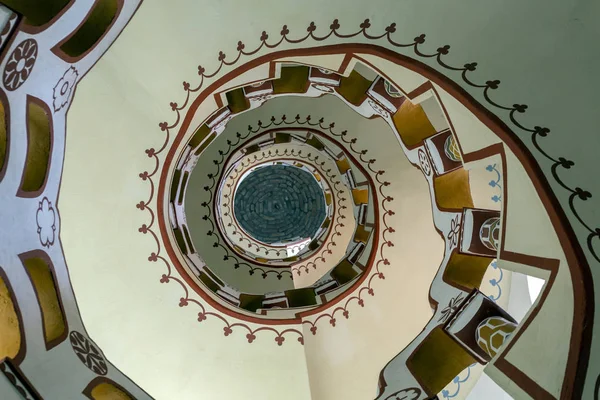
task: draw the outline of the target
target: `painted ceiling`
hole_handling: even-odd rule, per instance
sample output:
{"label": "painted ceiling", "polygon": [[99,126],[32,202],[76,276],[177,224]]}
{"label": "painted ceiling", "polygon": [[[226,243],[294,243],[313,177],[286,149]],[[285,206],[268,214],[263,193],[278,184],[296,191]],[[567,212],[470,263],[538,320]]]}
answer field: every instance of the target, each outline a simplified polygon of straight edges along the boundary
{"label": "painted ceiling", "polygon": [[[591,206],[599,187],[593,176],[598,138],[588,134],[597,128],[595,76],[600,60],[592,50],[599,39],[597,4],[494,2],[463,3],[374,1],[363,3],[305,1],[300,8],[284,2],[241,3],[234,0],[208,4],[185,0],[171,4],[155,0],[77,1],[64,2],[56,19],[38,23],[3,13],[1,116],[6,129],[0,131],[0,223],[2,230],[0,257],[0,316],[7,318],[11,342],[2,349],[10,358],[0,361],[0,387],[22,384],[21,393],[36,389],[48,398],[95,398],[94,389],[108,383],[139,399],[250,398],[285,399],[463,399],[481,392],[518,398],[595,398],[600,384],[593,285],[599,278],[597,209]],[[503,337],[499,344],[481,346],[482,330],[468,318],[499,308],[510,314],[483,327]],[[302,249],[282,254],[277,242],[307,238]]]}

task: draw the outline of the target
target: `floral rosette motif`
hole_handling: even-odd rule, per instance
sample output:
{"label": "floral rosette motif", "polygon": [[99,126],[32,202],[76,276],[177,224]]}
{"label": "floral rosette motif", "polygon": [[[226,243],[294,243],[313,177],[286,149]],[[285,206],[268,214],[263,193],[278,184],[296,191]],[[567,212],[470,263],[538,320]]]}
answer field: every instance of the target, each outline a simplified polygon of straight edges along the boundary
{"label": "floral rosette motif", "polygon": [[30,76],[36,61],[38,53],[38,47],[37,42],[33,39],[26,39],[17,46],[10,55],[6,64],[3,75],[3,83],[6,89],[10,91],[13,91],[19,88]]}
{"label": "floral rosette motif", "polygon": [[76,84],[78,76],[78,72],[75,67],[71,66],[63,75],[59,81],[58,81],[53,90],[53,107],[55,112],[58,112],[68,104],[70,100]]}
{"label": "floral rosette motif", "polygon": [[48,248],[54,244],[56,227],[56,214],[51,202],[50,202],[46,196],[39,204],[36,214],[37,231],[40,242],[43,246]]}
{"label": "floral rosette motif", "polygon": [[74,351],[77,356],[90,370],[99,375],[106,375],[108,371],[107,364],[99,350],[91,343],[89,339],[79,332],[73,330],[70,334],[70,342]]}

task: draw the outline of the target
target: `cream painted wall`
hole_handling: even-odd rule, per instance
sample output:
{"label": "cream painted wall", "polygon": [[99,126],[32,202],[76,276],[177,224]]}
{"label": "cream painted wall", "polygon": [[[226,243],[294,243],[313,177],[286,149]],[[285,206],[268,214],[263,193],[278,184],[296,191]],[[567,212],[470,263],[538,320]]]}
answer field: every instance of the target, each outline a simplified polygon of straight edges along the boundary
{"label": "cream painted wall", "polygon": [[[180,293],[170,285],[160,285],[153,264],[146,262],[150,239],[136,231],[147,218],[133,207],[148,194],[137,174],[152,165],[142,150],[161,143],[163,135],[156,124],[171,117],[168,101],[182,101],[181,80],[199,81],[195,71],[198,63],[213,71],[219,49],[226,51],[229,60],[239,38],[255,44],[263,28],[274,37],[284,23],[299,36],[313,19],[320,30],[338,16],[345,32],[354,31],[365,17],[370,17],[373,31],[381,32],[390,21],[397,22],[399,40],[408,41],[422,32],[428,34],[425,48],[431,51],[446,43],[453,45],[449,58],[457,65],[472,61],[478,61],[477,78],[503,80],[497,96],[505,105],[520,101],[530,105],[525,121],[549,126],[554,133],[543,141],[556,154],[577,160],[577,168],[569,171],[569,180],[597,194],[600,183],[585,177],[593,169],[598,138],[588,134],[597,128],[595,77],[600,61],[593,49],[600,35],[595,20],[598,14],[598,3],[520,2],[469,1],[460,3],[411,1],[390,3],[378,0],[346,7],[347,2],[304,2],[297,8],[283,2],[242,3],[231,0],[207,5],[189,0],[170,3],[147,0],[118,42],[80,85],[68,121],[67,151],[61,196],[62,231],[67,259],[86,326],[110,358],[149,391],[164,396],[165,381],[182,388],[181,399],[198,393],[187,374],[199,370],[185,341],[198,341],[194,328],[206,335],[218,364],[229,371],[231,366],[217,355],[217,342],[238,350],[236,357],[258,347],[259,341],[249,347],[242,336],[224,338],[219,330],[194,325],[191,310],[176,307]],[[235,384],[217,385],[203,366],[200,377],[207,394],[250,396],[266,388],[234,382],[235,372],[229,376]],[[248,358],[264,360],[265,355],[282,360],[296,360],[301,352],[285,347]],[[171,323],[166,329],[185,328],[186,337],[167,331],[163,336],[157,327],[166,328],[155,316],[164,308]],[[284,392],[307,397],[306,383],[299,379]],[[597,209],[584,204],[582,211],[585,220],[597,221]],[[108,317],[117,324],[124,339],[117,339],[105,324]],[[124,351],[133,343],[145,346],[137,358]],[[549,178],[564,206],[569,195]],[[157,357],[153,363],[147,361],[160,345],[168,363]],[[118,315],[125,307],[138,317],[134,322]],[[600,370],[600,364],[594,362],[589,370],[591,383]],[[147,365],[161,365],[154,371],[139,371],[140,360]],[[185,374],[161,375],[170,368],[179,366]],[[580,139],[586,137],[591,142],[582,152]],[[240,361],[236,373],[253,363]],[[292,369],[299,372],[305,368],[299,360]],[[198,24],[198,15],[214,23]],[[543,171],[548,174],[550,163],[543,160]],[[579,225],[575,225],[580,238],[586,235]],[[537,21],[538,28],[531,30],[531,20]],[[206,347],[196,348],[197,354],[204,354]],[[483,101],[479,91],[468,89]],[[600,354],[595,344],[591,354]],[[586,386],[586,396],[594,389]],[[566,215],[577,224],[571,213]]]}
{"label": "cream painted wall", "polygon": [[147,261],[153,240],[137,231],[148,217],[134,206],[148,194],[146,185],[137,174],[153,166],[143,150],[160,140],[154,117],[158,111],[140,106],[150,97],[144,90],[126,90],[134,84],[122,75],[108,56],[78,89],[77,98],[69,114],[68,124],[69,128],[60,202],[61,216],[64,222],[62,236],[71,277],[86,327],[110,360],[120,367],[125,373],[157,399],[238,398],[236,397],[279,399],[282,393],[289,393],[289,399],[306,400],[309,394],[304,348],[298,343],[288,343],[280,347],[273,341],[274,334],[266,333],[249,345],[244,330],[236,330],[229,336],[223,336],[223,322],[213,318],[198,323],[198,308],[178,306],[182,291],[175,283],[163,284],[159,282],[165,266]]}
{"label": "cream painted wall", "polygon": [[[390,266],[381,265],[380,270],[386,276],[384,280],[374,279],[374,296],[365,296],[364,307],[358,306],[352,299],[348,319],[337,313],[334,327],[326,323],[318,325],[316,335],[312,335],[307,325],[304,330],[306,352],[312,399],[364,399],[373,397],[381,368],[420,332],[432,315],[427,293],[443,257],[444,243],[434,228],[428,186],[421,172],[411,164],[403,154],[395,135],[382,119],[369,120],[360,116],[337,99],[326,96],[317,100],[297,99],[310,115],[319,116],[327,114],[326,122],[336,122],[336,132],[348,129],[348,139],[357,137],[356,150],[368,149],[369,158],[377,159],[372,169],[386,171],[381,179],[390,179],[393,183],[382,190],[395,200],[385,204],[386,208],[394,211],[395,215],[386,217],[387,224],[395,229],[395,233],[386,236],[395,246],[385,248],[385,257],[392,261]],[[314,321],[320,314],[306,319]],[[382,195],[378,193],[378,203],[382,201]]]}

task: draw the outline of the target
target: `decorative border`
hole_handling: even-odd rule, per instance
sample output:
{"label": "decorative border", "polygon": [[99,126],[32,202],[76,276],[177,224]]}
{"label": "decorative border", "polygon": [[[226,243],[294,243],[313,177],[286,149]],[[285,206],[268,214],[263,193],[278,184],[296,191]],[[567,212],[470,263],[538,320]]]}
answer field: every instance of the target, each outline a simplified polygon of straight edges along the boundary
{"label": "decorative border", "polygon": [[[381,218],[384,228],[379,234],[376,229],[368,268],[353,286],[356,287],[366,280],[367,284],[358,289],[350,288],[327,303],[304,313],[300,313],[299,317],[311,315],[322,312],[324,308],[331,308],[337,302],[354,293],[351,297],[347,298],[343,305],[335,307],[330,313],[324,313],[320,315],[313,321],[303,321],[299,318],[292,320],[285,320],[275,321],[279,324],[297,324],[308,325],[312,335],[316,334],[318,321],[324,318],[328,320],[331,326],[335,326],[336,322],[335,316],[341,312],[345,319],[349,319],[349,306],[352,301],[364,308],[365,293],[374,296],[373,279],[378,278],[382,280],[386,277],[380,270],[381,265],[390,265],[390,261],[385,257],[384,252],[385,247],[393,247],[394,243],[387,239],[386,234],[396,232],[387,224],[387,217],[395,214],[392,210],[387,209],[386,204],[392,202],[393,198],[385,194],[383,188],[388,186],[392,183],[380,179],[386,171],[373,169],[375,159],[366,158],[367,150],[359,150],[355,148],[357,138],[347,139],[348,134],[346,130],[339,132],[334,131],[335,123],[326,124],[323,117],[314,123],[311,116],[307,116],[303,121],[299,114],[292,120],[288,120],[284,114],[279,120],[273,116],[268,124],[258,121],[257,128],[249,126],[247,136],[236,133],[237,143],[228,142],[228,146],[232,148],[252,133],[272,127],[296,125],[311,127],[302,129],[318,128],[331,140],[336,137],[341,139],[360,160],[375,177],[378,185],[378,193],[382,196],[381,205],[375,201],[373,205],[375,209],[375,215],[379,215],[379,206],[384,210]],[[248,342],[252,343],[256,338],[256,333],[260,331],[273,331],[276,335],[275,340],[280,347],[285,340],[284,333],[293,332],[297,334],[299,343],[304,344],[304,334],[296,329],[290,328],[281,331],[269,326],[264,326],[254,329],[243,323],[231,323],[224,317],[217,313],[207,311],[202,303],[189,297],[189,290],[182,280],[172,275],[172,267],[169,260],[154,251],[147,260],[153,262],[162,261],[167,268],[167,273],[162,275],[160,282],[167,283],[173,280],[180,284],[186,296],[180,299],[179,306],[183,307],[193,303],[200,307],[198,318],[199,323],[206,320],[208,316],[216,317],[225,322],[224,335],[228,336],[233,332],[232,328],[240,326],[246,329]],[[151,227],[144,225],[138,230],[143,234],[151,233],[157,244],[159,252],[161,248],[156,234]],[[232,315],[232,311],[221,307],[217,303],[211,305],[237,319],[244,319],[245,315],[239,314]],[[252,322],[266,325],[274,322],[264,319],[246,319]],[[145,202],[141,209],[147,209],[154,219],[155,211]],[[224,158],[229,151],[225,152],[218,152]],[[375,263],[375,257],[381,258]],[[370,176],[366,169],[365,176]],[[140,202],[135,206],[140,209]],[[152,182],[151,176],[146,177]],[[140,176],[146,176],[144,171]],[[380,235],[383,240],[380,245]],[[295,128],[285,127],[289,130]],[[375,271],[370,271],[374,267]]]}
{"label": "decorative border", "polygon": [[456,388],[455,392],[451,394],[447,389],[442,390],[442,397],[445,399],[449,399],[454,398],[459,394],[461,387],[461,385],[467,381],[471,376],[471,368],[475,366],[478,363],[475,363],[467,367],[466,372],[467,370],[467,376],[463,379],[461,379],[460,374],[455,377],[452,381],[452,383],[456,384]]}
{"label": "decorative border", "polygon": [[308,34],[298,39],[291,39],[287,36],[290,32],[286,24],[280,32],[281,37],[277,42],[269,44],[267,31],[263,31],[259,39],[261,43],[258,47],[251,51],[245,51],[245,45],[242,41],[238,41],[236,58],[231,61],[226,61],[227,55],[220,50],[217,59],[220,63],[216,70],[207,75],[204,67],[198,65],[198,74],[201,78],[200,83],[194,89],[188,81],[183,81],[183,88],[186,93],[186,98],[181,106],[175,102],[170,103],[171,108],[177,115],[175,122],[171,124],[164,122],[158,123],[161,130],[167,132],[163,145],[157,151],[153,148],[145,150],[148,157],[156,157],[156,168],[153,174],[147,174],[146,179],[156,174],[160,163],[157,156],[164,151],[168,144],[170,137],[169,130],[178,126],[181,121],[181,111],[188,106],[191,94],[197,92],[203,87],[205,78],[209,79],[217,75],[224,66],[231,66],[237,63],[242,56],[250,56],[256,54],[264,47],[271,49],[276,48],[284,42],[291,44],[297,44],[305,41],[309,38],[319,42],[333,36],[343,39],[347,39],[362,35],[367,39],[372,40],[387,39],[388,43],[395,47],[402,48],[412,48],[416,55],[425,58],[435,58],[439,65],[450,71],[459,72],[464,82],[474,88],[482,89],[485,100],[499,111],[507,112],[512,123],[518,128],[530,134],[533,145],[548,160],[552,162],[551,173],[557,183],[570,193],[569,200],[569,206],[573,215],[589,233],[586,242],[589,250],[596,261],[600,262],[600,249],[596,250],[592,239],[597,238],[600,245],[600,226],[594,229],[584,221],[577,210],[575,200],[587,201],[593,196],[590,192],[580,187],[570,187],[560,177],[557,171],[559,167],[567,170],[576,165],[574,161],[561,157],[554,157],[547,153],[539,144],[539,138],[545,138],[551,133],[550,129],[546,127],[536,126],[529,128],[522,124],[516,119],[515,115],[527,113],[528,105],[515,103],[511,106],[504,106],[491,99],[490,92],[499,88],[501,82],[497,80],[489,80],[482,84],[475,83],[468,75],[476,70],[478,64],[474,62],[467,63],[460,67],[455,67],[448,64],[442,58],[450,53],[450,45],[439,46],[434,53],[423,53],[418,46],[425,44],[426,34],[421,34],[414,38],[412,43],[400,43],[392,40],[392,34],[396,32],[396,23],[392,23],[385,28],[385,33],[377,35],[371,35],[366,30],[371,27],[370,19],[365,19],[359,26],[360,30],[351,34],[342,34],[338,32],[341,26],[336,18],[329,27],[330,32],[323,36],[318,36],[314,34],[317,28],[314,22],[310,23],[306,30]]}
{"label": "decorative border", "polygon": [[493,188],[497,188],[501,190],[499,195],[495,195],[491,197],[491,200],[497,203],[502,201],[502,185],[500,184],[501,180],[501,175],[497,168],[496,169],[497,165],[495,162],[494,164],[490,164],[485,167],[486,171],[495,173],[496,177],[489,182],[488,185]]}
{"label": "decorative border", "polygon": [[[300,117],[298,114],[293,122],[286,121],[287,117],[283,115],[279,123],[275,123],[275,116],[271,117],[271,122],[266,126],[262,126],[262,121],[258,121],[258,128],[250,130],[250,126],[247,134],[243,135],[236,135],[237,139],[236,143],[227,142],[229,147],[226,151],[219,150],[219,155],[221,156],[221,160],[212,160],[215,165],[219,166],[224,162],[225,158],[229,153],[233,147],[237,146],[241,141],[246,139],[252,134],[257,133],[262,129],[266,129],[275,126],[289,125],[294,123],[305,124],[311,119],[311,115],[307,116],[307,120],[303,122],[299,122]],[[310,271],[307,266],[311,266],[316,270],[316,263],[311,261],[304,265],[297,266],[293,265],[290,272],[289,270],[275,271],[265,271],[261,268],[252,266],[244,262],[240,263],[235,256],[230,256],[229,252],[225,251],[224,259],[226,262],[229,258],[233,258],[236,262],[233,267],[237,269],[242,265],[249,267],[249,274],[252,275],[257,271],[261,271],[261,275],[265,280],[269,272],[276,273],[278,279],[281,279],[283,273],[290,273],[290,279],[295,271],[299,277],[301,274],[300,270],[304,269],[307,274]],[[211,187],[206,186],[204,189],[211,193],[211,197],[209,201],[213,201],[211,190],[215,185],[214,176],[221,174],[218,168],[215,174],[208,174],[209,178],[213,179],[213,183]],[[337,227],[343,227],[343,224],[338,220],[346,218],[339,216],[336,218],[334,231],[333,235],[339,236]],[[326,249],[321,251],[320,260],[325,261],[323,256],[327,253],[331,254],[329,243]],[[271,133],[271,129],[255,136],[250,139],[252,141],[267,134]],[[325,138],[329,141],[331,141],[331,137],[322,133],[323,132],[314,131],[313,133]],[[375,190],[374,185],[368,176],[368,174],[365,174],[365,179],[370,182],[371,190]],[[337,205],[340,209],[344,209],[347,207],[341,204],[339,199]],[[206,218],[213,222],[210,218],[210,209]],[[202,204],[205,207],[209,207],[208,201]],[[335,187],[342,182],[338,180],[334,184]],[[349,153],[348,150],[340,146],[345,153]],[[211,231],[214,235],[214,221],[213,224],[213,228]],[[346,200],[344,197],[340,200]],[[285,126],[281,129],[285,130]],[[236,254],[238,253],[232,250]]]}
{"label": "decorative border", "polygon": [[[220,166],[225,162],[225,158],[241,141],[262,130],[265,130],[262,134],[251,137],[248,141],[252,141],[262,136],[272,133],[274,128],[281,126],[281,130],[285,131],[286,127],[294,124],[318,127],[329,132],[334,137],[341,137],[343,142],[350,145],[351,151],[358,155],[363,163],[368,163],[361,157],[367,153],[367,150],[358,151],[352,147],[356,140],[345,141],[344,136],[348,133],[344,131],[340,134],[334,133],[332,129],[335,125],[334,123],[330,124],[327,128],[322,125],[324,119],[322,118],[316,123],[311,123],[311,115],[307,116],[303,122],[300,117],[298,113],[293,121],[288,121],[286,115],[281,116],[279,123],[273,115],[270,119],[270,123],[265,125],[259,120],[256,129],[249,125],[248,132],[244,135],[236,134],[237,142],[233,144],[229,139],[227,142],[228,148],[226,151],[220,150],[218,152],[222,160],[213,160],[213,164],[217,165],[217,172],[207,174],[213,181],[212,185],[204,187],[205,191],[210,192],[210,202],[215,202],[212,190],[216,184],[214,177],[220,175]],[[224,262],[231,258],[235,261],[234,268],[239,268],[242,264],[250,268],[249,272],[252,276],[257,270],[261,272],[263,279],[267,277],[269,272],[276,273],[278,279],[281,279],[283,273],[290,273],[290,278],[295,270],[300,275],[299,268],[305,268],[307,274],[309,271],[308,266],[312,266],[316,270],[316,261],[322,260],[325,263],[325,254],[331,254],[330,245],[336,246],[334,242],[326,240],[327,244],[326,248],[321,250],[320,256],[305,265],[301,265],[290,270],[282,270],[282,269],[266,271],[259,267],[254,267],[247,263],[239,261],[235,255],[233,255],[218,241],[213,244],[213,247],[221,247],[225,252],[223,258]],[[209,236],[215,235],[215,223],[211,220],[210,205],[207,201],[200,204],[207,209],[207,214],[202,218],[211,222],[212,227],[209,232]],[[326,138],[326,140],[336,142],[333,138],[319,130],[308,128],[302,130]],[[368,182],[371,191],[375,191],[375,184],[366,170],[362,170],[363,175]],[[344,227],[340,220],[346,217],[342,215],[338,215],[334,232],[335,235],[341,235],[338,230],[338,227]],[[345,154],[350,155],[348,148],[337,143]],[[375,246],[370,249],[370,260],[375,253]],[[375,220],[379,218],[377,207],[375,208]],[[341,200],[347,200],[341,197],[338,201],[338,207],[345,207],[340,204]],[[356,160],[349,157],[354,165]],[[315,283],[306,287],[315,287]],[[372,234],[377,235],[376,229]],[[289,130],[293,130],[296,128],[287,128]],[[319,307],[324,307],[324,303]],[[375,194],[374,199],[378,198]],[[341,182],[337,181],[336,185]],[[376,160],[368,160],[374,162]],[[238,253],[232,250],[236,254]]]}
{"label": "decorative border", "polygon": [[[260,128],[255,131],[249,126],[246,134],[242,135],[236,133],[236,142],[234,143],[230,140],[227,141],[228,148],[225,150],[220,149],[218,152],[222,160],[213,160],[213,164],[218,168],[216,172],[207,174],[207,177],[213,180],[211,186],[205,186],[204,190],[209,193],[209,199],[200,204],[206,209],[206,214],[201,218],[211,223],[212,228],[206,234],[211,237],[214,236],[217,240],[213,243],[213,247],[220,247],[224,250],[223,261],[234,260],[234,269],[238,269],[242,266],[248,267],[248,272],[251,277],[257,272],[261,273],[256,275],[266,279],[271,274],[275,274],[277,279],[281,280],[285,274],[289,274],[289,278],[292,279],[292,275],[290,270],[281,268],[282,267],[266,270],[260,267],[255,267],[248,263],[237,258],[236,255],[247,261],[231,248],[229,247],[229,243],[224,238],[217,224],[213,221],[211,208],[217,199],[212,190],[218,185],[215,177],[222,175],[225,170],[221,170],[221,165],[227,164],[228,160],[227,156],[245,140],[249,138],[254,139],[252,135],[258,132]],[[228,247],[224,246],[219,239],[218,231],[220,235]]]}
{"label": "decorative border", "polygon": [[[291,39],[287,36],[290,32],[285,24],[280,32],[281,38],[272,44],[267,43],[269,35],[263,30],[260,40],[260,45],[251,51],[245,51],[245,44],[239,40],[237,47],[237,56],[231,61],[226,61],[226,54],[220,50],[217,59],[220,65],[211,73],[207,74],[204,67],[198,66],[198,73],[201,78],[199,85],[193,88],[189,82],[184,81],[183,86],[186,96],[182,106],[175,102],[170,103],[172,111],[176,113],[175,121],[171,124],[164,122],[158,123],[161,130],[166,133],[164,142],[158,150],[151,148],[146,150],[147,157],[156,159],[152,172],[145,171],[139,174],[140,178],[145,181],[150,179],[150,195],[148,201],[138,203],[137,208],[141,210],[148,209],[151,216],[150,228],[155,223],[154,212],[146,206],[154,199],[154,183],[151,178],[158,173],[160,165],[158,155],[167,149],[170,139],[170,130],[175,128],[184,120],[183,127],[190,123],[184,119],[180,112],[190,104],[191,94],[199,91],[204,85],[204,80],[215,77],[223,67],[236,64],[242,55],[248,56],[255,54],[264,47],[272,49],[277,47],[282,43],[298,44],[310,38],[320,43],[333,35],[338,38],[349,39],[360,35],[369,40],[373,41],[386,38],[388,44],[397,48],[412,48],[416,56],[428,59],[433,59],[442,67],[450,72],[459,73],[464,82],[469,86],[481,90],[486,101],[499,112],[508,113],[509,120],[518,128],[531,136],[532,143],[545,158],[553,162],[551,173],[557,183],[570,193],[569,206],[573,215],[588,232],[586,243],[593,258],[600,262],[600,258],[594,246],[594,238],[600,239],[600,228],[593,229],[583,221],[576,207],[575,199],[586,201],[593,197],[591,193],[579,187],[571,188],[559,177],[557,171],[558,167],[569,169],[574,166],[574,162],[563,157],[555,158],[544,151],[538,142],[539,138],[547,137],[550,132],[549,128],[538,126],[528,128],[517,121],[515,114],[525,114],[528,105],[516,103],[509,107],[501,105],[490,98],[490,91],[497,90],[500,84],[500,80],[489,80],[482,84],[475,83],[469,76],[477,69],[477,62],[469,62],[460,67],[455,67],[446,63],[443,59],[450,52],[450,45],[441,46],[433,53],[424,53],[419,49],[425,42],[425,33],[415,37],[412,43],[403,44],[393,40],[392,35],[396,30],[396,22],[387,26],[384,33],[375,36],[367,32],[371,25],[368,18],[359,25],[360,30],[350,34],[341,34],[339,20],[335,19],[329,27],[329,32],[322,37],[314,34],[317,28],[314,22],[309,23],[306,35],[297,39]],[[571,346],[576,353],[574,361],[570,356],[569,364],[575,368],[573,378],[566,379],[563,385],[563,389],[573,390],[575,395],[581,396],[589,359],[593,324],[590,319],[594,314],[594,292],[589,265],[572,228],[554,192],[549,186],[545,176],[530,152],[516,136],[509,136],[510,140],[509,145],[518,150],[520,161],[529,164],[529,172],[546,188],[544,197],[545,205],[553,210],[553,224],[560,226],[566,241],[569,266],[582,286],[580,296],[576,296],[576,304],[582,304],[582,296],[587,295],[580,317],[573,321],[574,341]],[[419,68],[440,79],[462,97],[469,100],[471,105],[480,104],[460,86],[429,66],[420,63]],[[501,130],[506,129],[512,133],[503,121],[495,114],[484,108],[478,108],[478,112],[490,121]],[[415,60],[383,48],[379,52],[408,60]],[[160,243],[154,232],[150,231],[155,238],[157,248],[160,253]],[[205,96],[201,94],[193,103],[201,102]],[[341,52],[344,48],[344,44],[337,44],[336,48]],[[158,256],[155,251],[149,259],[157,260]],[[147,230],[149,225],[144,224],[139,232]],[[359,48],[369,45],[350,45]],[[583,319],[589,320],[583,327]],[[210,86],[215,86],[221,82],[217,81]],[[225,80],[228,76],[223,76],[220,80]],[[168,266],[168,261],[161,258]],[[577,362],[577,368],[572,362]]]}
{"label": "decorative border", "polygon": [[[214,176],[222,174],[220,170],[220,166],[225,160],[225,156],[228,155],[232,148],[231,143],[227,142],[229,147],[224,153],[221,149],[218,154],[222,157],[221,160],[213,160],[213,162],[218,168],[216,173],[207,175],[213,180],[212,186],[205,186],[204,190],[210,193],[210,197],[208,202],[203,202],[201,205],[206,208],[209,208],[211,203],[215,201],[212,191],[215,185],[215,181]],[[249,274],[252,275],[257,271],[261,271],[261,275],[265,280],[269,272],[277,273],[277,278],[281,279],[282,275],[277,271],[273,270],[265,272],[262,268],[254,267],[247,263],[242,262],[240,263],[235,256],[230,256],[229,252],[225,249],[224,261],[226,261],[230,258],[234,259],[237,262],[233,265],[236,269],[243,265],[247,266],[249,269]],[[250,130],[250,126],[246,135],[238,137],[238,141],[234,146],[251,135],[258,132],[262,129],[267,129],[260,127],[255,130]],[[208,210],[205,220],[208,220],[212,223],[213,227],[210,232],[214,235],[214,227],[216,224],[212,220],[210,210]],[[291,154],[307,160],[315,162],[318,156],[313,160],[310,159],[310,155],[305,157],[299,154]],[[249,140],[251,141],[268,134],[270,132],[263,132],[262,134],[254,136]],[[289,274],[292,279],[292,275],[291,271],[286,269],[279,272]],[[288,267],[274,265],[273,268],[278,269],[286,268]],[[229,249],[236,254],[245,259],[245,258],[232,249]],[[341,182],[337,181],[334,185],[335,186]],[[220,243],[219,244],[220,247],[225,248]],[[328,173],[328,178],[332,178]],[[222,237],[224,235],[220,232]],[[278,154],[272,155],[277,156]],[[265,159],[269,157],[264,157]],[[228,244],[226,240],[224,241]]]}

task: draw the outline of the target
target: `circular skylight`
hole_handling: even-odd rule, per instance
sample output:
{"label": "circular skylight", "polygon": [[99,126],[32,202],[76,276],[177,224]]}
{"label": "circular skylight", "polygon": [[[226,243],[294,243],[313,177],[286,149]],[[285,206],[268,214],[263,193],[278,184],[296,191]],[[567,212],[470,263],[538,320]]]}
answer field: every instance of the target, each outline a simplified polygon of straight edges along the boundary
{"label": "circular skylight", "polygon": [[242,229],[257,240],[268,244],[289,242],[313,237],[320,227],[326,216],[326,208],[323,190],[312,174],[297,167],[281,165],[269,165],[252,171],[240,182],[235,192],[234,205],[235,218]]}

